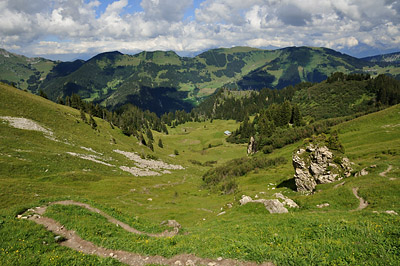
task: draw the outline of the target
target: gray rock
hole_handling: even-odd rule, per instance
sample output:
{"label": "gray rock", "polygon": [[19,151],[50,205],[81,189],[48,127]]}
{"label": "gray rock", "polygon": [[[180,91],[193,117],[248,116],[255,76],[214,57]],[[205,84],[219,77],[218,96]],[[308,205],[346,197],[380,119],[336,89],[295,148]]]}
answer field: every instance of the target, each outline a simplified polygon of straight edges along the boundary
{"label": "gray rock", "polygon": [[288,213],[288,210],[284,207],[283,203],[282,203],[277,199],[274,199],[270,200],[266,200],[264,201],[264,205],[269,212],[272,213]]}
{"label": "gray rock", "polygon": [[247,153],[248,155],[250,154],[254,154],[256,151],[256,147],[255,140],[253,136],[251,136],[249,141],[247,149]]}
{"label": "gray rock", "polygon": [[248,196],[243,195],[241,200],[239,201],[241,205],[244,205],[250,202],[252,202],[252,198]]}
{"label": "gray rock", "polygon": [[331,205],[328,203],[324,203],[322,204],[316,205],[316,207],[321,208],[328,207]]}
{"label": "gray rock", "polygon": [[323,184],[330,183],[351,175],[352,168],[351,167],[351,163],[347,158],[343,158],[340,164],[335,163],[333,153],[325,146],[319,146],[314,144],[310,144],[304,149],[301,148],[294,153],[292,157],[292,162],[295,172],[294,178],[297,189],[298,192],[309,193],[314,191],[317,184]]}
{"label": "gray rock", "polygon": [[181,225],[175,220],[169,220],[161,222],[161,225],[167,225],[169,227],[177,228],[181,228]]}
{"label": "gray rock", "polygon": [[287,204],[288,207],[293,208],[299,208],[299,207],[292,199],[288,198],[286,198],[283,203],[286,207]]}
{"label": "gray rock", "polygon": [[369,174],[369,173],[364,167],[361,171],[355,174],[355,177],[364,176]]}

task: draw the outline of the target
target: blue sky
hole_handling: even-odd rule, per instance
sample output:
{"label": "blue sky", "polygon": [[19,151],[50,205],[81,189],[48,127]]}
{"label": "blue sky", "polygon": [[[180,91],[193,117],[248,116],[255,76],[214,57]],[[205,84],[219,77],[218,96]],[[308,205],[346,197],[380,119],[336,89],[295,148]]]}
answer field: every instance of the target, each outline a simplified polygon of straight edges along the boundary
{"label": "blue sky", "polygon": [[182,55],[192,55],[211,48],[221,47],[248,46],[262,48],[281,48],[289,46],[305,46],[328,47],[358,57],[400,51],[400,0],[227,0],[57,0],[0,0],[0,47],[10,51],[29,56],[40,56],[52,59],[71,60],[78,58],[86,59],[100,52],[118,50],[124,53],[132,54],[145,50],[172,50]]}

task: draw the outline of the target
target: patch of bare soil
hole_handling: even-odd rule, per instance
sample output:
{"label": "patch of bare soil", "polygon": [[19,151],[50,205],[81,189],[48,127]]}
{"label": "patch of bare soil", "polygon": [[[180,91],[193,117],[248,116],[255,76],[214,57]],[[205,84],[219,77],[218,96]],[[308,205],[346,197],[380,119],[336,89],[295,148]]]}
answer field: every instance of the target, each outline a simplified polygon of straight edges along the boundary
{"label": "patch of bare soil", "polygon": [[[149,264],[174,265],[202,265],[215,266],[219,265],[224,266],[236,265],[247,266],[259,265],[254,262],[247,262],[221,258],[213,259],[201,258],[191,254],[183,254],[177,255],[171,258],[167,258],[160,256],[145,256],[135,253],[119,250],[114,250],[101,247],[83,239],[77,235],[75,231],[69,230],[53,219],[41,216],[45,213],[47,206],[43,206],[28,210],[36,214],[29,216],[28,219],[44,226],[48,230],[58,235],[62,236],[67,240],[60,243],[60,245],[65,246],[84,253],[104,257],[110,257],[129,265],[144,265]],[[75,205],[83,207],[89,210],[100,214],[107,218],[111,222],[117,224],[129,232],[143,234],[145,234],[121,222],[102,212],[102,211],[87,204],[68,200],[66,201],[61,201],[50,203],[52,204]],[[266,262],[261,265],[263,266],[271,266],[275,264]],[[147,234],[150,236],[169,236],[160,234]]]}
{"label": "patch of bare soil", "polygon": [[360,201],[358,208],[351,211],[358,211],[363,209],[367,207],[368,206],[368,202],[364,200],[364,199],[359,196],[358,195],[358,189],[360,188],[354,187],[352,190],[354,195],[358,200],[359,198],[359,203]]}

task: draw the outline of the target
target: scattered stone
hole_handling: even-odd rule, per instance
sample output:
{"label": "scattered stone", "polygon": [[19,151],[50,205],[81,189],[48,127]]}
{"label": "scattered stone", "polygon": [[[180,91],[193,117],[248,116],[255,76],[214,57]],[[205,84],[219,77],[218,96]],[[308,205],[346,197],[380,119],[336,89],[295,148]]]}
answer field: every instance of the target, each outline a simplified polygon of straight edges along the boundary
{"label": "scattered stone", "polygon": [[328,207],[331,205],[328,203],[324,203],[322,204],[316,205],[316,207],[321,208]]}
{"label": "scattered stone", "polygon": [[146,200],[151,201],[152,201],[152,198],[149,198]]}
{"label": "scattered stone", "polygon": [[[252,200],[251,197],[243,195],[241,200],[240,201],[240,205],[244,205],[250,202],[257,203],[262,203],[270,213],[287,213],[288,211],[285,206],[286,205],[291,208],[298,208],[299,206],[292,200],[280,193],[275,193],[274,196],[278,198],[276,199],[260,199]],[[281,199],[283,201],[282,202],[279,200],[277,199]]]}
{"label": "scattered stone", "polygon": [[295,172],[294,176],[296,185],[298,191],[307,193],[314,192],[317,184],[321,184],[330,183],[351,175],[352,170],[350,161],[346,158],[342,159],[340,164],[335,163],[333,153],[325,146],[310,144],[305,149],[301,148],[295,152],[292,157],[292,161]]}
{"label": "scattered stone", "polygon": [[370,165],[370,168],[376,168],[378,166],[376,165]]}
{"label": "scattered stone", "polygon": [[255,198],[257,199],[259,197],[256,193]]}
{"label": "scattered stone", "polygon": [[369,172],[368,172],[364,167],[361,171],[355,174],[355,177],[363,176],[368,175]]}
{"label": "scattered stone", "polygon": [[233,206],[233,204],[232,203],[228,203],[227,206],[228,208],[232,208]]}
{"label": "scattered stone", "polygon": [[286,205],[291,208],[299,208],[299,206],[291,199],[285,196],[281,193],[275,193],[274,196],[279,199],[283,200],[283,203],[285,207]]}
{"label": "scattered stone", "polygon": [[190,266],[195,266],[195,264],[192,260],[188,259],[190,260],[187,260],[185,265]]}
{"label": "scattered stone", "polygon": [[179,266],[183,265],[181,261],[179,261],[179,260],[174,263],[174,264]]}
{"label": "scattered stone", "polygon": [[21,215],[17,215],[17,218],[20,219],[24,216]]}
{"label": "scattered stone", "polygon": [[218,261],[222,261],[223,258],[222,257],[218,257],[217,259]]}
{"label": "scattered stone", "polygon": [[218,264],[214,262],[210,262],[206,265],[211,266],[215,266]]}
{"label": "scattered stone", "polygon": [[55,236],[54,238],[56,242],[60,240],[61,238],[61,236]]}
{"label": "scattered stone", "polygon": [[161,225],[167,225],[169,227],[177,228],[181,228],[181,225],[175,220],[169,220],[161,222]]}
{"label": "scattered stone", "polygon": [[244,205],[250,202],[252,202],[252,198],[249,196],[247,196],[243,195],[241,200],[239,201],[241,205]]}
{"label": "scattered stone", "polygon": [[114,255],[114,253],[110,253],[109,256],[113,257]]}
{"label": "scattered stone", "polygon": [[42,132],[46,135],[51,136],[53,135],[53,132],[43,127],[36,122],[32,120],[24,118],[5,116],[0,116],[0,119],[8,121],[10,125],[11,126],[15,128],[26,130],[29,130]]}
{"label": "scattered stone", "polygon": [[115,167],[114,165],[101,161],[99,156],[95,155],[89,155],[81,154],[72,152],[68,152],[66,153],[72,156],[78,157],[82,159],[89,160],[96,163],[105,165],[111,167]]}
{"label": "scattered stone", "polygon": [[119,150],[114,150],[114,152],[118,153],[123,155],[129,159],[136,162],[136,165],[141,168],[147,168],[155,170],[167,169],[168,170],[181,170],[186,169],[180,165],[175,165],[166,163],[160,160],[144,159],[141,158],[137,153],[131,152],[127,152]]}
{"label": "scattered stone", "polygon": [[264,205],[269,212],[272,213],[288,213],[288,210],[284,207],[283,203],[281,203],[278,199],[275,199],[271,200],[266,200],[264,201]]}
{"label": "scattered stone", "polygon": [[120,166],[119,168],[124,171],[129,173],[135,176],[159,176],[160,174],[160,173],[153,171],[152,171],[148,169],[144,169],[136,167],[134,167]]}
{"label": "scattered stone", "polygon": [[299,208],[299,207],[292,199],[286,198],[283,203],[286,207],[287,204],[288,207],[293,208]]}
{"label": "scattered stone", "polygon": [[224,210],[223,212],[221,212],[218,214],[216,215],[218,216],[222,215],[226,213]]}
{"label": "scattered stone", "polygon": [[398,215],[398,213],[392,210],[388,210],[384,212],[391,215]]}

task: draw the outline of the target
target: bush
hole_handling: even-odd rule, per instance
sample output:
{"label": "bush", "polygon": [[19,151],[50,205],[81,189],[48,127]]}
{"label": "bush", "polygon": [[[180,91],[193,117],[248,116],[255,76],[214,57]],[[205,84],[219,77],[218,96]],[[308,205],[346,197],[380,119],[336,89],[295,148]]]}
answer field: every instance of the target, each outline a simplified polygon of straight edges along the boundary
{"label": "bush", "polygon": [[265,157],[242,157],[244,158],[235,159],[228,162],[225,165],[211,169],[203,175],[203,180],[208,188],[218,188],[222,191],[227,194],[233,193],[237,189],[237,185],[235,179],[238,177],[243,176],[252,171],[256,169],[264,169],[285,163],[287,161],[282,157],[275,158],[273,159],[269,159]]}

